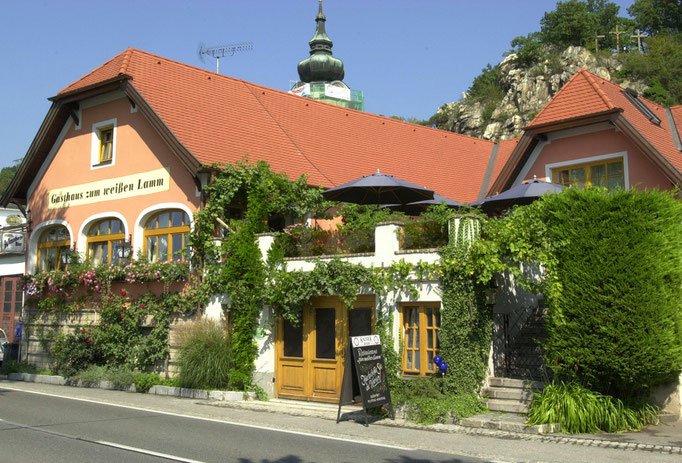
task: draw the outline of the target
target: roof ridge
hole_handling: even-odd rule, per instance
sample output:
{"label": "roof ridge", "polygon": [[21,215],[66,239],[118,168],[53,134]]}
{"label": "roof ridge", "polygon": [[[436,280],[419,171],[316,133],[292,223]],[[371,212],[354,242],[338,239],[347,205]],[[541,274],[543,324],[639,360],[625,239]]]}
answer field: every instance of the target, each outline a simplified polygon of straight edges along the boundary
{"label": "roof ridge", "polygon": [[66,89],[73,86],[75,84],[84,80],[111,62],[116,59],[124,53],[131,49],[130,46],[129,48],[117,54],[111,58],[100,65],[91,70],[91,71],[70,83],[59,91],[58,94],[62,93]]}
{"label": "roof ridge", "polygon": [[[131,52],[138,52],[147,56],[160,59],[170,63],[177,64],[186,68],[200,71],[236,82],[240,82],[253,86],[293,97],[301,98],[300,96],[292,94],[288,92],[238,78],[218,73],[194,66],[146,51],[130,47]],[[352,111],[359,114],[391,121],[395,123],[409,124],[415,127],[420,127],[421,129],[432,130],[443,132],[461,137],[470,139],[474,141],[482,141],[494,144],[494,142],[485,139],[443,130],[399,120],[385,116],[335,105],[312,99],[306,99],[306,103],[311,103],[324,105],[338,111]]]}
{"label": "roof ridge", "polygon": [[[626,88],[616,83],[606,79],[594,74],[589,71],[586,71],[592,76],[602,81],[602,83],[615,87],[621,91],[625,91]],[[655,106],[655,108],[662,111],[666,109],[664,106],[654,101],[647,98],[641,94],[638,93],[637,99],[644,100],[645,103]],[[675,108],[674,106],[670,109]],[[682,107],[680,104],[679,107]]]}
{"label": "roof ridge", "polygon": [[534,123],[543,113],[547,111],[553,101],[557,99],[565,90],[572,81],[577,78],[578,75],[580,75],[580,71],[578,71],[560,88],[558,92],[551,97],[549,101],[527,125],[527,127],[531,127]]}
{"label": "roof ridge", "polygon": [[578,72],[582,74],[601,98],[607,106],[608,109],[614,109],[615,105],[611,101],[605,93],[599,86],[595,80],[596,75],[595,75],[586,69],[582,67]]}
{"label": "roof ridge", "polygon": [[[413,127],[417,127],[421,129],[435,131],[441,133],[449,134],[464,138],[470,139],[474,141],[482,141],[494,144],[495,142],[486,139],[435,128],[412,123],[407,121],[392,118],[387,116],[336,105],[310,98],[303,97],[284,91],[276,89],[260,84],[240,79],[239,80],[249,85],[263,89],[279,93],[288,97],[305,98],[305,102],[323,106],[336,111],[351,111],[364,117],[370,117],[377,118],[383,121],[391,121],[392,123],[403,124],[407,124]],[[222,76],[226,77],[230,76]]]}
{"label": "roof ridge", "polygon": [[130,59],[134,50],[131,46],[122,53],[126,53],[123,59],[123,61],[119,70],[119,75],[122,74],[126,74],[127,69],[130,61]]}

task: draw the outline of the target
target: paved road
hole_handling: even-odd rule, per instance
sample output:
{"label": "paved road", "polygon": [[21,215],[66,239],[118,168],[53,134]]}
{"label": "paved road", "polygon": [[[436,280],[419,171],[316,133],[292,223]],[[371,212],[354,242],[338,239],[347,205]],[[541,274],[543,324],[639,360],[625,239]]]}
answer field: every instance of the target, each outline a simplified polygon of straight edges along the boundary
{"label": "paved road", "polygon": [[[475,430],[455,430],[453,426],[431,427],[440,430],[408,429],[390,421],[365,427],[352,421],[341,422],[310,416],[299,416],[242,409],[226,403],[214,404],[207,401],[32,383],[0,381],[0,419],[62,433],[69,436],[55,436],[0,422],[0,462],[71,461],[159,461],[163,460],[73,439],[102,440],[202,461],[236,461],[242,463],[297,463],[305,461],[330,462],[336,461],[408,463],[427,463],[432,461],[561,462],[680,462],[680,454],[610,448],[601,444],[575,445],[561,435],[548,438],[512,433],[479,433]],[[662,442],[682,442],[681,428],[672,426],[669,430],[677,435],[665,437]],[[385,447],[369,446],[358,442],[379,444]]]}
{"label": "paved road", "polygon": [[177,461],[261,463],[336,462],[389,462],[393,463],[430,462],[477,462],[482,460],[396,446],[320,437],[304,433],[295,433],[159,413],[9,390],[0,389],[0,460],[29,462],[52,461],[87,462],[140,462]]}

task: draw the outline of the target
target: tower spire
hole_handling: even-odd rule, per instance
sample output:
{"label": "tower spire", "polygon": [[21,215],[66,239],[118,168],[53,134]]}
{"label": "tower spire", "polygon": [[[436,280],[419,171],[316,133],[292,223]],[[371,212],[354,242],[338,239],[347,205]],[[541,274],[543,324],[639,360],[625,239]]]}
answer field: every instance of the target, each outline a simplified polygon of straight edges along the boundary
{"label": "tower spire", "polygon": [[316,24],[316,29],[313,38],[309,41],[310,51],[310,56],[298,64],[298,70],[299,76],[302,82],[330,82],[338,80],[341,81],[344,77],[344,70],[342,61],[332,56],[332,51],[333,43],[327,34],[325,25],[326,21],[326,17],[323,11],[322,0],[320,0],[317,14],[315,18]]}

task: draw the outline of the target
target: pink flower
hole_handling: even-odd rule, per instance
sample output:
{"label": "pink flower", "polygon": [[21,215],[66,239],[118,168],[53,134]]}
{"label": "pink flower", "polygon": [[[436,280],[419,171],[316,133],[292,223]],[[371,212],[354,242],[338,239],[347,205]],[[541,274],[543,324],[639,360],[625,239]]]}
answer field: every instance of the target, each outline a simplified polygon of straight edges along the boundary
{"label": "pink flower", "polygon": [[140,308],[143,309],[147,308],[146,307],[146,305],[144,304],[140,304]]}
{"label": "pink flower", "polygon": [[152,328],[156,328],[157,326],[157,324],[156,323],[152,323]]}
{"label": "pink flower", "polygon": [[89,344],[89,346],[92,342],[92,341],[91,337],[90,337],[86,339],[87,344]]}
{"label": "pink flower", "polygon": [[126,290],[122,289],[120,291],[121,296],[125,297],[127,294]]}
{"label": "pink flower", "polygon": [[81,330],[81,334],[82,332],[84,334],[86,331],[83,327]]}
{"label": "pink flower", "polygon": [[112,298],[110,297],[108,298],[107,299],[108,302],[112,302]]}
{"label": "pink flower", "polygon": [[124,319],[125,317],[126,316],[122,314],[121,317],[121,319]]}

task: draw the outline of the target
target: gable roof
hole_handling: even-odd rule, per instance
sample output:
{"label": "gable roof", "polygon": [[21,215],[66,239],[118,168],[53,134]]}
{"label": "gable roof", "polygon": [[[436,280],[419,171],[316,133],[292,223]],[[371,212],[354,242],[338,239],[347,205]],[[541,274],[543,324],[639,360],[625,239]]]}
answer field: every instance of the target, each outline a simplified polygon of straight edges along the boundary
{"label": "gable roof", "polygon": [[579,69],[559,91],[525,129],[525,133],[488,192],[489,194],[509,188],[538,141],[544,134],[557,130],[590,124],[596,122],[608,121],[632,140],[645,155],[675,184],[682,184],[682,152],[676,142],[676,136],[682,123],[682,105],[669,109],[670,118],[665,108],[641,96],[635,97],[643,104],[658,118],[659,122],[650,119],[625,95],[625,89],[584,69]]}
{"label": "gable roof", "polygon": [[309,184],[333,187],[377,170],[429,188],[444,196],[468,203],[476,199],[494,146],[493,142],[407,123],[384,117],[323,103],[191,66],[136,49],[129,48],[60,91],[53,101],[73,96],[100,83],[122,78],[139,94],[185,149],[203,165],[218,162],[235,163],[247,157],[248,161],[266,160],[276,172],[284,172],[293,179],[307,173]]}

